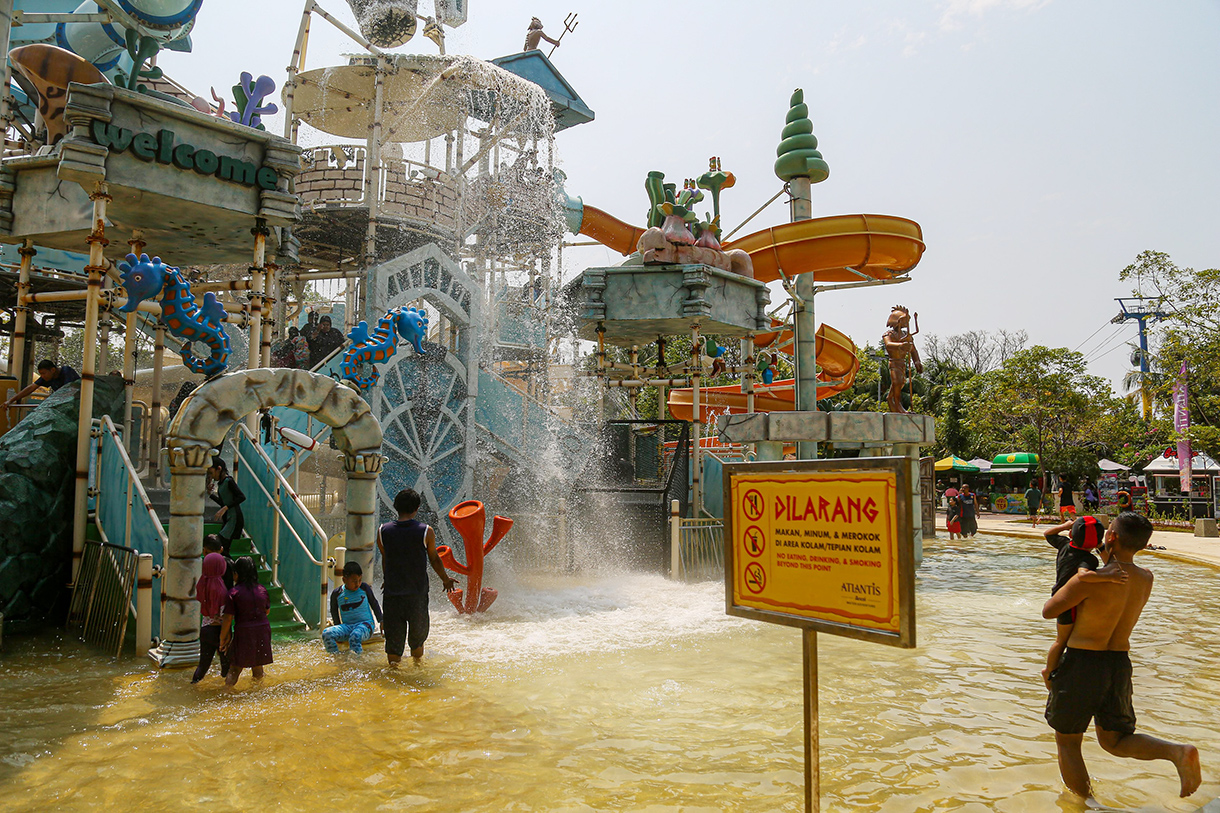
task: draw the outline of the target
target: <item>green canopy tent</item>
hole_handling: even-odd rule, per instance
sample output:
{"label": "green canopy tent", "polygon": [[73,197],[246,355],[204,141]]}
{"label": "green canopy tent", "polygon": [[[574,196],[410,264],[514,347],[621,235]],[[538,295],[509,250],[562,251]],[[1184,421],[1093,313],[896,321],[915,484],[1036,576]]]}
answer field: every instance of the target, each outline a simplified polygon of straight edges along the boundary
{"label": "green canopy tent", "polygon": [[1037,470],[1039,466],[1039,456],[1032,453],[1017,452],[1013,453],[1003,453],[995,456],[992,461],[992,473],[1017,472],[1025,472]]}

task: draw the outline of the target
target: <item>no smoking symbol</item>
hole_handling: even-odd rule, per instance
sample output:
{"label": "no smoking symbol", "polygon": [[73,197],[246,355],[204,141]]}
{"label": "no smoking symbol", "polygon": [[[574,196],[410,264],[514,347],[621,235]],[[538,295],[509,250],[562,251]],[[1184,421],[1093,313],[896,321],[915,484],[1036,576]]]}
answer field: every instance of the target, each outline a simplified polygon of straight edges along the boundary
{"label": "no smoking symbol", "polygon": [[753,521],[757,521],[763,516],[764,510],[764,501],[763,497],[759,491],[755,489],[751,489],[745,493],[743,500],[743,510],[747,518]]}
{"label": "no smoking symbol", "polygon": [[753,557],[761,556],[765,550],[766,544],[765,537],[761,529],[756,526],[751,526],[745,531],[744,538],[744,543],[747,554]]}
{"label": "no smoking symbol", "polygon": [[748,590],[755,594],[761,593],[766,588],[766,575],[764,570],[761,565],[756,562],[752,562],[746,566],[744,576],[745,583]]}

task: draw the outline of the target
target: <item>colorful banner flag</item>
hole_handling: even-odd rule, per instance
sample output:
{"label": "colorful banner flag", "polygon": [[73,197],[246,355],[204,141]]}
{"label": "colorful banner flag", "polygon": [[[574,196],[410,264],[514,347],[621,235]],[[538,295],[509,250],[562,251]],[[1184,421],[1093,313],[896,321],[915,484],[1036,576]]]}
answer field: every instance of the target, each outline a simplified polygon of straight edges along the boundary
{"label": "colorful banner flag", "polygon": [[1184,360],[1173,389],[1174,417],[1174,430],[1182,436],[1177,442],[1177,451],[1181,491],[1188,494],[1191,488],[1192,468],[1192,453],[1189,438],[1185,436],[1190,427],[1188,395],[1188,369],[1187,364]]}

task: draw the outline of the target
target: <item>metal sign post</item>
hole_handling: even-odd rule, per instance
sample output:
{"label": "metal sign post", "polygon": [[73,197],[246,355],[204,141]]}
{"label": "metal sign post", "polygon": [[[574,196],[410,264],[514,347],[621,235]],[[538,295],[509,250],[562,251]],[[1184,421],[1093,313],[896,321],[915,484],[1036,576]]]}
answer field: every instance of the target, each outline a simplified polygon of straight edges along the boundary
{"label": "metal sign post", "polygon": [[806,811],[820,810],[817,635],[818,631],[903,648],[915,647],[914,571],[915,567],[911,468],[906,457],[867,458],[728,464],[724,468],[726,614],[801,628],[804,675],[805,786]]}

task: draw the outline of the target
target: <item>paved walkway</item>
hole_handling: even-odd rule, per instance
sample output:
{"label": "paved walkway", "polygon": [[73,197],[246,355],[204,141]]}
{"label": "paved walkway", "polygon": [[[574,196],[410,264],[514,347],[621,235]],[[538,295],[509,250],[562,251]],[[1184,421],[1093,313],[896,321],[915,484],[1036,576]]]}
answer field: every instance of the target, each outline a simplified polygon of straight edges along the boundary
{"label": "paved walkway", "polygon": [[[1220,538],[1199,538],[1190,533],[1158,530],[1152,534],[1150,545],[1164,546],[1165,550],[1153,550],[1149,553],[1220,568]],[[978,519],[979,532],[1031,538],[1041,538],[1043,529],[1047,526],[1040,523],[1036,529],[1031,527],[1028,522],[1015,520],[1005,515],[984,514]],[[938,512],[938,538],[948,538],[944,528],[944,515]]]}

